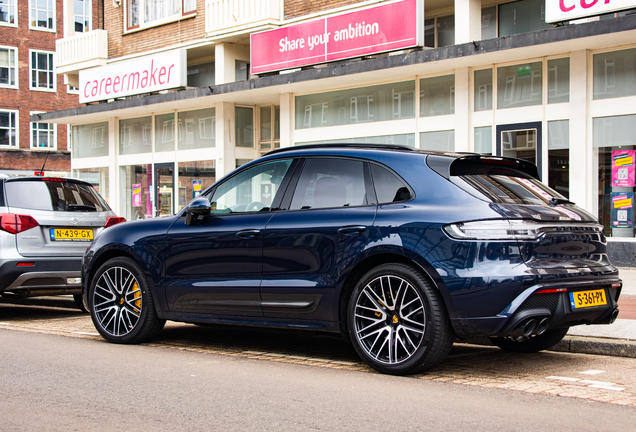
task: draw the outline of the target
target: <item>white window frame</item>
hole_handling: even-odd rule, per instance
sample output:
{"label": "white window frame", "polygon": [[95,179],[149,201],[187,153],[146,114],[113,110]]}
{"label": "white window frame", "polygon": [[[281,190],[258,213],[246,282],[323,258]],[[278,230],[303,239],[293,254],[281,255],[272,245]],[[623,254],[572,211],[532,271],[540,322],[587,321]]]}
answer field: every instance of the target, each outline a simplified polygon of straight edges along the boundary
{"label": "white window frame", "polygon": [[2,22],[0,20],[0,26],[15,27],[17,28],[18,26],[19,15],[18,10],[18,0],[4,0],[9,6],[9,8],[12,8],[14,13],[15,21],[14,23]]}
{"label": "white window frame", "polygon": [[14,61],[13,62],[15,66],[15,83],[14,85],[6,84],[0,84],[0,88],[9,88],[18,89],[19,87],[19,72],[18,59],[19,61],[18,49],[17,47],[7,46],[0,45],[0,49],[4,49],[13,50],[14,57]]}
{"label": "white window frame", "polygon": [[51,15],[52,19],[52,28],[43,28],[32,24],[37,18],[37,0],[29,0],[29,29],[33,30],[51,32],[56,33],[56,21],[57,17],[56,12],[56,0],[47,0],[47,6],[52,7],[52,9],[46,9],[45,12]]}
{"label": "white window frame", "polygon": [[[133,0],[125,0],[124,23],[124,33],[157,26],[195,16],[197,11],[196,6],[196,1],[182,0],[172,0],[178,4],[178,11],[171,15],[156,19],[146,21],[146,4],[159,3],[164,3],[166,8],[167,8],[171,0],[136,0],[137,4],[137,18],[138,22],[134,25],[129,24],[130,18],[131,4]],[[185,11],[186,3],[189,3],[194,6],[194,9],[189,11]]]}
{"label": "white window frame", "polygon": [[73,18],[72,22],[73,28],[73,32],[77,34],[75,29],[75,25],[78,16],[83,18],[88,22],[88,26],[84,31],[84,33],[88,32],[92,30],[92,0],[83,0],[84,8],[83,14],[79,15],[75,13],[75,0],[73,0]]}
{"label": "white window frame", "polygon": [[0,148],[6,149],[9,148],[19,148],[19,129],[20,131],[19,124],[19,110],[4,109],[0,109],[0,112],[5,113],[13,113],[15,116],[15,125],[14,125],[8,129],[15,129],[15,139],[13,143],[8,145],[0,145]]}
{"label": "white window frame", "polygon": [[[55,62],[55,51],[33,50],[29,50],[29,86],[30,90],[36,91],[53,92],[57,92],[57,78]],[[52,62],[52,70],[48,70],[47,72],[52,72],[52,78],[53,88],[33,87],[32,76],[34,68],[33,61],[33,53],[44,53],[51,56]]]}
{"label": "white window frame", "polygon": [[[53,123],[48,123],[30,122],[30,129],[29,133],[30,147],[31,150],[52,151],[57,151],[57,145],[58,147],[57,138],[57,124]],[[33,135],[35,130],[35,125],[47,125],[47,129],[49,132],[53,132],[52,138],[51,138],[53,146],[50,146],[51,142],[49,140],[49,147],[39,147],[36,142],[34,146]],[[30,116],[37,114],[41,114],[45,112],[41,111],[31,111]],[[52,130],[49,128],[52,124]]]}

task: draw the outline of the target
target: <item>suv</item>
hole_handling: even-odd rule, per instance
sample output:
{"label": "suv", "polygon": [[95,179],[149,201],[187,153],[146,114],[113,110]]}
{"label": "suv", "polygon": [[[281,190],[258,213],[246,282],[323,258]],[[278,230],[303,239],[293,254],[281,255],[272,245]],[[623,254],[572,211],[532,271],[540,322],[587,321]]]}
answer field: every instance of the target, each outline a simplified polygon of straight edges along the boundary
{"label": "suv", "polygon": [[78,307],[82,310],[80,274],[82,254],[98,232],[125,219],[116,217],[108,205],[89,183],[77,179],[50,177],[15,177],[0,179],[0,296],[30,297],[49,295],[72,294]]}
{"label": "suv", "polygon": [[437,153],[396,146],[320,145],[278,149],[242,167],[220,180],[173,217],[121,224],[101,233],[86,251],[82,271],[84,299],[97,329],[108,342],[137,343],[156,337],[167,319],[195,323],[225,323],[341,332],[351,342],[363,360],[381,372],[396,374],[416,373],[435,366],[445,358],[456,338],[487,336],[502,349],[523,352],[541,351],[561,341],[571,325],[613,323],[618,313],[617,301],[623,284],[606,256],[606,241],[595,218],[540,182],[536,166],[526,161],[473,154]]}

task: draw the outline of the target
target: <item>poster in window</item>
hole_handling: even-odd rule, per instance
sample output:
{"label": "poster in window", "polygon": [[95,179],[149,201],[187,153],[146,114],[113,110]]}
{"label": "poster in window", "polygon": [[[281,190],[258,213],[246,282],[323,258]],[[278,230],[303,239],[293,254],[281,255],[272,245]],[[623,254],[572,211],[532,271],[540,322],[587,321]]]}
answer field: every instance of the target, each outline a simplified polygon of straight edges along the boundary
{"label": "poster in window", "polygon": [[634,228],[634,208],[633,206],[634,192],[613,192],[611,195],[612,204],[611,215],[613,228]]}
{"label": "poster in window", "polygon": [[140,207],[142,206],[141,193],[141,189],[142,185],[140,184],[133,184],[132,186],[133,194],[132,192],[133,202],[133,207]]}
{"label": "poster in window", "polygon": [[612,187],[635,187],[635,166],[634,161],[636,150],[617,150],[612,152]]}
{"label": "poster in window", "polygon": [[192,180],[192,198],[194,198],[198,197],[201,193],[202,184],[202,180]]}

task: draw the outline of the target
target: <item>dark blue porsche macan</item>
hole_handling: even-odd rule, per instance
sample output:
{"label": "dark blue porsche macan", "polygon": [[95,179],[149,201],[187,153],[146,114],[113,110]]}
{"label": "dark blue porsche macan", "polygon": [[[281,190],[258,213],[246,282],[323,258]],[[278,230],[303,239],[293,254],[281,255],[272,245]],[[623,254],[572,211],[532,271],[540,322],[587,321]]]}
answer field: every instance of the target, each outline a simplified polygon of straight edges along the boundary
{"label": "dark blue porsche macan", "polygon": [[101,232],[86,252],[83,263],[83,298],[98,331],[108,342],[137,344],[157,336],[167,320],[197,323],[225,323],[341,332],[368,365],[384,373],[407,374],[423,371],[442,362],[456,338],[487,336],[502,349],[520,352],[535,352],[556,345],[573,325],[612,323],[618,314],[617,302],[622,285],[615,267],[608,262],[602,228],[592,216],[540,182],[536,167],[527,161],[471,154],[437,153],[396,146],[321,145],[276,150],[224,177],[174,216],[119,224]]}

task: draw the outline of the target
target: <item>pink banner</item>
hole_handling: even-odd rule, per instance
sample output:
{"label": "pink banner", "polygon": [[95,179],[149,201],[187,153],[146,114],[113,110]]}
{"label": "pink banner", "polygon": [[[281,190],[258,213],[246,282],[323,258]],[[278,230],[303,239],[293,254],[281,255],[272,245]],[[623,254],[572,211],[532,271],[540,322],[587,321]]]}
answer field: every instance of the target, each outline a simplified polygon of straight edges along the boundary
{"label": "pink banner", "polygon": [[251,35],[251,73],[256,74],[367,55],[417,46],[422,44],[422,36],[423,8],[417,8],[421,0],[404,0],[366,9],[284,27]]}
{"label": "pink banner", "polygon": [[634,161],[636,152],[635,150],[620,150],[612,152],[612,187],[634,187],[636,178],[635,165]]}
{"label": "pink banner", "polygon": [[132,187],[133,207],[141,207],[142,203],[141,196],[141,184],[133,184]]}

